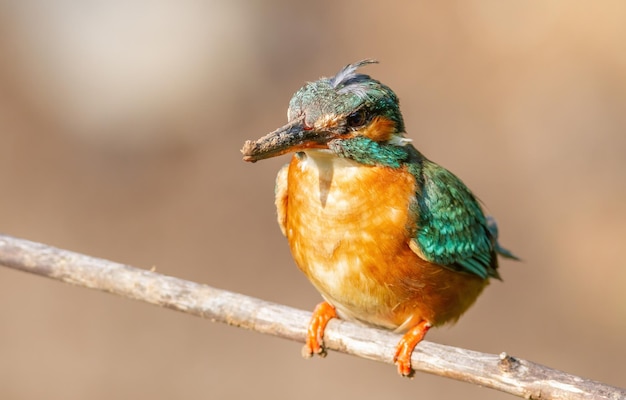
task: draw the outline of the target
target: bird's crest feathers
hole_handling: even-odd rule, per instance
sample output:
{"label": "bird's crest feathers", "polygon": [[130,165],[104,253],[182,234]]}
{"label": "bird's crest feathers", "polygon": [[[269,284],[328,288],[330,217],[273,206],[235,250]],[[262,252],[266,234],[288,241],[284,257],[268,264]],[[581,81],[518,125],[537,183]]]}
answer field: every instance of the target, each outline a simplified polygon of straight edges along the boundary
{"label": "bird's crest feathers", "polygon": [[355,63],[347,65],[332,78],[330,80],[331,86],[336,89],[340,88],[342,86],[346,86],[352,83],[360,81],[372,79],[369,75],[357,73],[357,69],[363,66],[370,64],[375,64],[379,61],[371,59],[366,59]]}

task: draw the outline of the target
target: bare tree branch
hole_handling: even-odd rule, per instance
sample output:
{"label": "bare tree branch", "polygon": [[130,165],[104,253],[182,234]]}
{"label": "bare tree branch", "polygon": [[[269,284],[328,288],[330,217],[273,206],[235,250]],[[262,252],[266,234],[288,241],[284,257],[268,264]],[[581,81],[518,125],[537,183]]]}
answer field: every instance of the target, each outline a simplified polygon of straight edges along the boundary
{"label": "bare tree branch", "polygon": [[[44,276],[75,285],[96,289],[202,317],[211,320],[289,339],[303,342],[310,314],[303,311],[149,271],[0,234],[0,265]],[[495,389],[521,397],[533,399],[626,399],[626,390],[576,376],[504,354],[499,356],[423,341],[415,350],[412,360],[413,366],[416,370],[447,377]],[[327,348],[392,365],[395,347],[401,336],[393,333],[333,319],[326,329],[325,341]]]}

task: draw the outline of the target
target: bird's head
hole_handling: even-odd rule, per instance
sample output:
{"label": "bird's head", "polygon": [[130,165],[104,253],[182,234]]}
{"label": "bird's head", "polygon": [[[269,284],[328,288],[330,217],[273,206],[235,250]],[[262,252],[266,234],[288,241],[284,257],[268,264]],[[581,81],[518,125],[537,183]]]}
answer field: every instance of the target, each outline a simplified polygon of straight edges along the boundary
{"label": "bird's head", "polygon": [[359,67],[377,62],[373,60],[364,60],[345,67],[333,77],[321,79],[307,84],[295,93],[289,104],[288,115],[288,124],[255,141],[246,141],[242,150],[245,161],[253,162],[291,152],[304,151],[310,149],[326,149],[331,152],[345,153],[346,146],[351,142],[359,142],[364,149],[363,142],[399,146],[403,146],[410,141],[404,137],[404,125],[397,96],[390,88],[367,75],[356,72]]}

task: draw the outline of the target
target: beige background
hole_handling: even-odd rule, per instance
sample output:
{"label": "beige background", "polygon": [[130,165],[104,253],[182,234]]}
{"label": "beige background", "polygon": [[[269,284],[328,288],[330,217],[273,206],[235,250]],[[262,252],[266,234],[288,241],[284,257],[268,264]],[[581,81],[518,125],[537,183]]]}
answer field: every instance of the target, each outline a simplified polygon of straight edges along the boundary
{"label": "beige background", "polygon": [[[146,268],[311,311],[320,298],[294,265],[275,221],[272,181],[287,156],[253,165],[242,162],[239,150],[245,139],[256,138],[285,123],[288,99],[304,82],[331,75],[347,63],[372,56],[382,62],[365,70],[392,87],[401,99],[409,135],[420,150],[462,177],[499,220],[502,242],[525,259],[524,263],[502,262],[503,283],[495,282],[455,327],[432,330],[429,340],[496,354],[502,351],[610,384],[626,386],[623,361],[626,357],[626,270],[623,257],[626,221],[626,2],[539,1],[379,2],[292,1],[234,2],[77,1],[5,1],[0,4],[0,232]],[[0,267],[0,399],[233,398],[285,399],[354,398],[426,398],[505,399],[508,395],[420,373],[413,381],[398,378],[393,367],[334,353],[325,360],[301,360],[300,345]]]}

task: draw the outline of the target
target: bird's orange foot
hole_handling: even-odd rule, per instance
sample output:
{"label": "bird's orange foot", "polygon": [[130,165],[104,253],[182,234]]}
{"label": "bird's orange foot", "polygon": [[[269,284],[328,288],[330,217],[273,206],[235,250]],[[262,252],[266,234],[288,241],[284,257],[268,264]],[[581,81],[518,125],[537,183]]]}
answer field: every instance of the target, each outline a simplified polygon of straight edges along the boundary
{"label": "bird's orange foot", "polygon": [[326,356],[323,339],[325,329],[330,319],[338,317],[337,316],[335,308],[329,303],[324,301],[317,305],[310,320],[307,331],[306,343],[301,351],[304,358],[309,358],[316,354],[322,357]]}
{"label": "bird's orange foot", "polygon": [[422,341],[428,331],[431,327],[431,324],[426,321],[421,321],[421,322],[408,331],[401,339],[397,346],[394,358],[394,362],[398,368],[398,372],[401,376],[412,377],[414,374],[411,364],[411,357],[414,349],[418,343]]}

